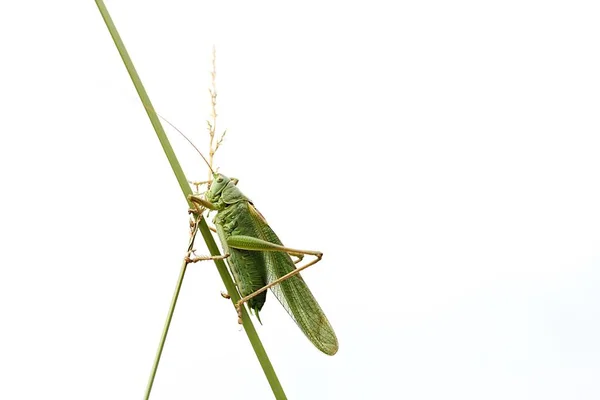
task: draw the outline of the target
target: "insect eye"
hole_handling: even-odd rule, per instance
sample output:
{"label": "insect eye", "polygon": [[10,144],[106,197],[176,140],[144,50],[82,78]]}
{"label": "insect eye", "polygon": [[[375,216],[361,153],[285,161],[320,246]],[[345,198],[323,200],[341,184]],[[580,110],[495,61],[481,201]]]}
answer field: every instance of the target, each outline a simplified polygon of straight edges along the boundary
{"label": "insect eye", "polygon": [[217,181],[217,183],[222,183],[223,182],[223,178],[218,178]]}

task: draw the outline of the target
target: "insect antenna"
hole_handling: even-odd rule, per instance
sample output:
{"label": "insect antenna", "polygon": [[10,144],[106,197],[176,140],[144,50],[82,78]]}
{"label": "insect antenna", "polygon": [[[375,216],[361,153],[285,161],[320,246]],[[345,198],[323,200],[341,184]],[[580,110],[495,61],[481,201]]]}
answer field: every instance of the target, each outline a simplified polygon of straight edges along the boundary
{"label": "insect antenna", "polygon": [[213,170],[211,165],[200,151],[195,145],[185,134],[169,121],[157,112],[156,113],[159,117],[173,128],[182,136],[186,139],[189,143],[197,152],[208,166],[212,174],[214,174],[214,170]]}

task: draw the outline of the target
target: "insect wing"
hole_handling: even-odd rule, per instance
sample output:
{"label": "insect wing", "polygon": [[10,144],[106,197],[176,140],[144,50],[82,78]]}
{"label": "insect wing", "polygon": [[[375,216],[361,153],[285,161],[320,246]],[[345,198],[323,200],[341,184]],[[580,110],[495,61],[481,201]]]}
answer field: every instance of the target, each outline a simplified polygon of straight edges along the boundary
{"label": "insect wing", "polygon": [[[324,313],[301,276],[298,274],[286,280],[271,288],[271,290],[294,321],[314,345],[325,354],[334,355],[338,349],[338,342],[334,331]],[[264,253],[267,272],[267,282],[272,282],[292,271],[296,268],[289,254],[277,251],[268,251]],[[256,208],[250,205],[250,213],[255,219],[258,232],[263,240],[282,245],[281,242]]]}

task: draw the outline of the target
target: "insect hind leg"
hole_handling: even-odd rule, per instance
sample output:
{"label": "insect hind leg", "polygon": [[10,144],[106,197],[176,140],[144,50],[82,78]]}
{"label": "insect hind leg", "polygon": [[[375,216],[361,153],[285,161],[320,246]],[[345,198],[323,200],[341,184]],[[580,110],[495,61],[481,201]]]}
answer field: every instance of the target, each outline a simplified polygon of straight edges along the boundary
{"label": "insect hind leg", "polygon": [[239,249],[259,251],[274,251],[286,253],[297,258],[296,263],[302,260],[305,255],[313,255],[315,258],[303,266],[299,267],[268,284],[254,292],[240,299],[236,304],[236,308],[238,315],[238,322],[241,322],[242,312],[241,312],[243,304],[267,290],[296,275],[311,266],[317,263],[322,259],[323,253],[318,251],[302,250],[291,248],[276,244],[253,237],[238,235],[229,237],[227,241],[228,246]]}

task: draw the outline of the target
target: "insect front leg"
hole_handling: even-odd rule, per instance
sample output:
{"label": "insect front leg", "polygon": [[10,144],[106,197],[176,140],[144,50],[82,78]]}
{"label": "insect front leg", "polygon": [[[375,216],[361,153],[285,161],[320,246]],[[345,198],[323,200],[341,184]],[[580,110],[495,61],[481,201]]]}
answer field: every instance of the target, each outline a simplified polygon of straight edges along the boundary
{"label": "insect front leg", "polygon": [[[203,212],[207,209],[211,210],[215,210],[216,208],[213,204],[207,201],[196,195],[190,195],[188,198],[192,204],[196,208],[190,210],[189,209],[190,213],[196,215],[193,222],[192,227],[192,231],[195,232],[197,224],[200,218],[203,218]],[[195,256],[194,250],[190,249],[186,255],[185,260],[188,263],[195,263],[200,261],[213,260],[221,260],[229,257],[229,254],[214,256],[199,256],[191,257],[193,253]],[[209,226],[209,229],[216,233],[216,228]]]}
{"label": "insect front leg", "polygon": [[[194,208],[188,208],[188,212],[190,215],[190,219],[189,223],[190,227],[190,234],[193,234],[195,231],[198,223],[201,218],[205,218],[204,214],[205,208],[199,206],[195,203],[192,204],[196,207]],[[210,225],[207,220],[207,226],[212,232],[217,233],[216,227]]]}
{"label": "insect front leg", "polygon": [[200,186],[204,185],[208,185],[212,182],[210,181],[189,181],[187,182],[195,187],[195,191],[194,194],[198,194],[200,193],[199,190]]}
{"label": "insect front leg", "polygon": [[[205,200],[197,195],[189,195],[188,199],[194,207],[188,210],[189,213],[199,215],[197,216],[202,217],[205,210],[217,210],[216,206],[210,202]],[[209,225],[208,224],[209,229],[214,232],[217,232],[215,228]]]}
{"label": "insect front leg", "polygon": [[200,209],[202,208],[204,209],[217,210],[217,207],[212,203],[204,199],[198,195],[189,195],[188,198],[189,201],[192,202],[196,209]]}
{"label": "insect front leg", "polygon": [[[192,233],[195,231],[199,218],[203,218],[204,216],[205,207],[197,202],[191,200],[192,195],[190,197],[190,201],[193,207],[188,209],[188,213],[192,216],[190,219],[190,232]],[[201,185],[210,185],[211,181],[189,181],[187,182],[196,187],[193,195],[199,197],[202,193],[198,192]],[[214,232],[216,232],[215,227],[207,226]]]}
{"label": "insect front leg", "polygon": [[[189,208],[188,213],[192,215],[198,215],[198,218],[191,217],[190,220],[190,232],[193,232],[196,228],[196,226],[199,220],[199,218],[204,218],[203,210],[190,209]],[[215,233],[217,233],[217,231],[215,227],[210,224],[207,219],[207,225],[209,229],[210,230]]]}

